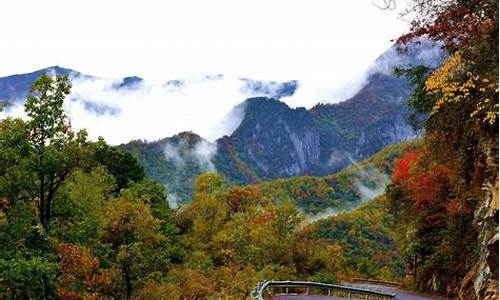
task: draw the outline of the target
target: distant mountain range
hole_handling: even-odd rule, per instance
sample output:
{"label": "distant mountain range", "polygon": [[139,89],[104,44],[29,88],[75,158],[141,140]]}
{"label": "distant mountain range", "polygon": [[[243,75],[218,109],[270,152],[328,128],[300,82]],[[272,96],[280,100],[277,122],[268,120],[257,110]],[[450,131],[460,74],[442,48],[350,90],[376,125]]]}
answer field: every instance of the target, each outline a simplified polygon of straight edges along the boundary
{"label": "distant mountain range", "polygon": [[[378,58],[369,71],[365,85],[352,97],[336,104],[318,104],[310,109],[292,108],[278,99],[292,95],[298,87],[298,81],[281,82],[263,82],[240,78],[244,87],[265,96],[248,99],[234,109],[244,112],[241,122],[231,135],[224,136],[211,143],[192,132],[184,132],[174,136],[151,142],[137,140],[120,146],[132,153],[144,167],[147,175],[167,187],[170,201],[176,202],[189,200],[195,176],[204,171],[217,171],[225,176],[229,182],[236,184],[255,183],[271,179],[305,175],[322,176],[336,172],[358,160],[365,159],[388,145],[415,138],[415,134],[408,122],[407,99],[413,88],[403,79],[395,77],[392,73],[393,67],[423,64],[435,67],[443,60],[443,53],[439,47],[425,42],[419,45],[414,45],[403,55],[394,46]],[[0,78],[0,101],[18,102],[26,97],[31,83],[44,72],[68,75],[72,78],[93,77],[76,71],[56,66],[26,74],[16,75]],[[132,89],[143,80],[139,77],[131,76],[118,81],[113,87],[117,89]],[[175,86],[183,86],[183,80],[171,80],[164,84]]]}
{"label": "distant mountain range", "polygon": [[[203,171],[219,171],[232,183],[237,184],[255,183],[272,179],[306,175],[321,176],[336,172],[359,160],[366,159],[386,146],[415,138],[416,134],[408,123],[409,113],[405,102],[413,88],[403,79],[395,77],[392,73],[393,67],[423,64],[435,67],[443,60],[443,52],[434,45],[424,44],[411,47],[406,54],[402,54],[394,46],[378,58],[370,72],[365,84],[354,96],[342,102],[333,104],[319,104],[308,110],[304,108],[291,108],[283,102],[267,97],[249,98],[235,109],[244,109],[244,116],[241,122],[231,135],[221,137],[212,144],[194,133],[186,132],[154,142],[135,141],[122,146],[138,158],[150,177],[165,185],[171,194],[169,198],[183,201],[190,199],[190,192],[196,175]],[[201,159],[196,155],[203,147],[208,155]],[[180,149],[175,156],[171,156],[170,149]]]}
{"label": "distant mountain range", "polygon": [[417,137],[407,121],[408,113],[404,99],[408,97],[411,89],[403,80],[381,74],[372,75],[365,87],[352,98],[337,104],[319,104],[308,110],[301,108],[292,109],[283,102],[271,98],[261,97],[248,99],[240,105],[245,111],[242,121],[231,135],[219,138],[213,144],[192,132],[184,132],[172,137],[153,142],[135,141],[120,146],[137,157],[151,178],[167,186],[171,199],[182,201],[190,199],[190,194],[196,175],[204,171],[219,171],[233,184],[248,184],[272,179],[306,175],[321,176],[336,172],[358,160],[365,159],[388,145],[411,139]]}

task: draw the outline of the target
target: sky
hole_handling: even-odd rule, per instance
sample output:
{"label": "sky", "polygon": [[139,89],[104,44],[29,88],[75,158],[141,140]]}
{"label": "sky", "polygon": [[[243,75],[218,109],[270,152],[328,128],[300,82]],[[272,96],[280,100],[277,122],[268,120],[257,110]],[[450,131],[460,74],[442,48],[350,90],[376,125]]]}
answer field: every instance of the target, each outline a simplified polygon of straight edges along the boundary
{"label": "sky", "polygon": [[[192,88],[174,93],[162,92],[144,97],[146,92],[131,94],[107,94],[102,82],[76,87],[80,95],[120,106],[121,116],[108,116],[78,115],[78,108],[73,109],[75,122],[89,128],[91,135],[102,135],[115,143],[137,138],[156,139],[184,130],[198,131],[212,140],[219,135],[228,133],[228,129],[214,130],[225,115],[248,95],[241,92],[237,78],[246,78],[279,81],[298,80],[299,87],[294,95],[282,100],[293,107],[301,106],[310,107],[318,102],[337,102],[345,99],[359,88],[366,70],[381,53],[391,46],[391,40],[408,31],[408,23],[398,18],[396,12],[379,10],[371,0],[342,1],[326,0],[177,0],[162,1],[144,0],[98,1],[17,0],[0,2],[0,25],[2,29],[0,44],[0,76],[24,73],[54,65],[58,65],[109,80],[134,75],[147,79],[149,88],[166,80],[191,78]],[[207,82],[197,79],[202,74],[224,74],[224,80]],[[149,108],[141,108],[132,102],[142,100]],[[192,111],[195,105],[201,106],[198,110]],[[140,128],[131,128],[132,124]]]}

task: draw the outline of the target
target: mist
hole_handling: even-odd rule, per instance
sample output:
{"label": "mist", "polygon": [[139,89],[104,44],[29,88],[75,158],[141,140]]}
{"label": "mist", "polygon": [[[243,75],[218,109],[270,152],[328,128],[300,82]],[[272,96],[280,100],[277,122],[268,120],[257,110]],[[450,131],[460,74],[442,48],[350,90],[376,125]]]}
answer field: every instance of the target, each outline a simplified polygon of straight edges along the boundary
{"label": "mist", "polygon": [[371,164],[365,165],[360,164],[347,154],[346,156],[356,169],[354,174],[355,178],[354,182],[351,188],[354,189],[359,197],[359,199],[350,204],[346,207],[330,207],[314,215],[307,215],[303,221],[302,226],[320,221],[337,215],[341,212],[346,212],[357,208],[363,203],[374,199],[379,196],[384,194],[386,186],[390,183],[390,176],[381,171],[375,166]]}
{"label": "mist", "polygon": [[[373,63],[365,67],[364,71],[350,72],[341,78],[305,73],[299,78],[290,78],[286,81],[279,82],[271,80],[244,78],[228,74],[205,74],[184,78],[174,78],[158,81],[136,77],[129,77],[117,79],[99,78],[75,72],[70,78],[72,83],[72,92],[64,105],[73,127],[77,129],[87,128],[91,140],[101,135],[111,144],[125,143],[131,140],[138,139],[151,141],[170,136],[183,131],[192,131],[212,142],[225,135],[230,135],[240,123],[244,115],[244,107],[240,105],[247,98],[261,96],[279,99],[293,108],[300,107],[310,108],[318,103],[336,103],[350,98],[365,85],[370,76],[375,73],[392,74],[394,67],[423,64],[433,67],[439,65],[445,54],[438,45],[424,40],[410,47],[407,54],[400,53],[394,45],[385,52]],[[23,98],[13,101],[14,105],[0,113],[0,117],[8,115],[24,117],[23,108]]]}

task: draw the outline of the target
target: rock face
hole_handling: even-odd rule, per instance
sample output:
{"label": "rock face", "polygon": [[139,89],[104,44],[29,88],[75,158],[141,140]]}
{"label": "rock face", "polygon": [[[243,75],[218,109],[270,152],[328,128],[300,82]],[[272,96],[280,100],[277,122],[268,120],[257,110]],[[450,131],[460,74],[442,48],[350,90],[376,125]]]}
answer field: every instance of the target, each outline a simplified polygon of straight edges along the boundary
{"label": "rock face", "polygon": [[414,138],[416,134],[407,121],[409,113],[405,102],[411,91],[411,87],[402,79],[380,73],[376,73],[368,78],[367,84],[352,98],[336,104],[319,104],[308,110],[301,108],[292,109],[282,102],[265,97],[247,99],[243,104],[245,111],[244,117],[237,129],[229,136],[225,136],[217,141],[218,149],[214,162],[216,169],[235,182],[246,183],[262,180],[301,175],[328,175],[350,165],[354,161],[367,158],[386,146]]}
{"label": "rock face", "polygon": [[479,232],[479,255],[476,263],[467,276],[463,279],[459,295],[460,299],[466,300],[470,299],[487,300],[499,299],[498,285],[499,281],[498,255],[499,249],[499,236],[498,232],[499,224],[499,197],[498,192],[499,188],[498,177],[498,139],[488,143],[483,147],[487,157],[487,168],[490,173],[494,175],[486,179],[483,185],[484,197],[478,206],[475,211],[475,222]]}
{"label": "rock face", "polygon": [[[245,101],[245,116],[239,126],[230,137],[226,137],[217,141],[219,152],[215,159],[215,164],[218,170],[223,170],[227,159],[228,158],[237,156],[238,161],[246,165],[253,175],[261,179],[267,179],[293,176],[311,173],[319,167],[320,145],[320,134],[309,112],[303,108],[291,109],[285,103],[269,98],[253,98]],[[251,176],[244,181],[252,181]],[[229,143],[231,148],[226,147]]]}

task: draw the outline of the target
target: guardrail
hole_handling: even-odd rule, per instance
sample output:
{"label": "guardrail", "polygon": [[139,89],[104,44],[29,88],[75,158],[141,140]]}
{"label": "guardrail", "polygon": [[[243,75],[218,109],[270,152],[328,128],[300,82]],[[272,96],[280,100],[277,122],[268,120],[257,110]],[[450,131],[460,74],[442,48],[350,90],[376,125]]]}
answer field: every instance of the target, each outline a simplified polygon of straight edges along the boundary
{"label": "guardrail", "polygon": [[390,281],[378,280],[362,278],[352,278],[352,281],[358,282],[362,282],[375,284],[391,286],[398,287],[402,286],[403,284],[399,282]]}
{"label": "guardrail", "polygon": [[308,295],[310,288],[316,289],[327,290],[328,295],[332,295],[349,298],[371,299],[382,300],[390,300],[395,298],[396,294],[394,291],[372,287],[364,287],[352,285],[340,284],[329,284],[316,282],[302,281],[265,281],[258,284],[252,291],[250,296],[252,300],[264,300],[263,295],[266,289],[273,288],[280,288],[285,289],[285,293],[288,294],[290,288],[294,289],[305,288]]}

